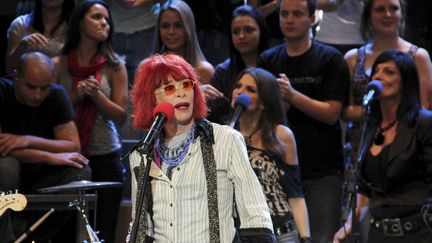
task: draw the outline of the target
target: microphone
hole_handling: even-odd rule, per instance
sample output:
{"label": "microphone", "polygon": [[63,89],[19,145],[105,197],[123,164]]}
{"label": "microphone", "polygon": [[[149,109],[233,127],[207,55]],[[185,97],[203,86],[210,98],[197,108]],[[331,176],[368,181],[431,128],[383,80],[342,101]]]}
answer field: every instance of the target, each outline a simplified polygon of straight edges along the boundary
{"label": "microphone", "polygon": [[380,95],[382,93],[383,87],[380,81],[376,80],[372,80],[374,81],[369,82],[367,86],[367,93],[364,95],[363,100],[363,107],[366,107],[370,105],[373,99],[374,99]]}
{"label": "microphone", "polygon": [[240,94],[237,98],[234,104],[235,108],[234,114],[233,115],[229,123],[230,128],[231,127],[234,127],[238,120],[242,112],[248,108],[251,102],[251,100],[249,96],[245,94]]}
{"label": "microphone", "polygon": [[154,108],[153,115],[155,118],[150,129],[147,133],[144,139],[139,142],[136,149],[141,153],[145,154],[149,152],[150,149],[153,145],[156,138],[160,132],[165,122],[172,120],[174,117],[174,108],[170,103],[164,102],[159,104]]}

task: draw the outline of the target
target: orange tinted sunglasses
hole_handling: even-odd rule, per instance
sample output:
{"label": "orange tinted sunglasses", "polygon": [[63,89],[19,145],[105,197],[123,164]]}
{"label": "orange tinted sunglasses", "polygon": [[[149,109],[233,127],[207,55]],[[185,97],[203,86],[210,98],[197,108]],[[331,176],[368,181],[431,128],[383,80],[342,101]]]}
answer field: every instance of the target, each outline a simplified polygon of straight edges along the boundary
{"label": "orange tinted sunglasses", "polygon": [[188,79],[186,79],[184,80],[176,81],[175,83],[164,85],[154,91],[155,94],[159,93],[163,93],[168,96],[175,94],[176,91],[181,88],[184,90],[188,91],[192,90],[195,86],[196,82],[192,80]]}

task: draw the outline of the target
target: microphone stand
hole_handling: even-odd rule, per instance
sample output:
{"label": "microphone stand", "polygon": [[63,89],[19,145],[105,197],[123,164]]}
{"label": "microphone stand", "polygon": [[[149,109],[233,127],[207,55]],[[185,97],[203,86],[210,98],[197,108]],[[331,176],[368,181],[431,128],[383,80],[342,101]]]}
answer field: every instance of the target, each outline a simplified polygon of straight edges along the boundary
{"label": "microphone stand", "polygon": [[[356,221],[357,194],[358,187],[357,184],[357,180],[359,177],[359,171],[361,167],[362,162],[366,153],[370,139],[366,139],[366,129],[368,124],[370,113],[370,105],[366,106],[363,106],[363,114],[361,122],[361,136],[360,143],[355,154],[356,158],[355,162],[350,164],[345,174],[346,180],[344,184],[344,187],[346,195],[343,207],[344,210],[343,215],[343,222],[345,223],[349,215],[349,211],[344,211],[346,209],[351,211],[351,226],[352,231],[348,238],[349,242],[358,243],[360,242],[360,229],[359,225]],[[350,160],[349,158],[349,162],[353,162]]]}
{"label": "microphone stand", "polygon": [[[129,155],[132,151],[136,150],[140,153],[141,159],[139,169],[144,170],[137,174],[139,174],[136,179],[138,183],[139,193],[137,196],[137,201],[135,213],[135,219],[133,223],[131,232],[129,242],[136,243],[137,239],[138,230],[138,226],[141,220],[148,220],[146,219],[141,219],[142,212],[147,209],[143,205],[147,189],[147,185],[149,180],[149,174],[151,166],[152,160],[151,158],[153,154],[149,151],[154,148],[154,144],[158,135],[161,131],[164,123],[167,120],[171,120],[174,115],[174,109],[172,105],[168,103],[161,103],[154,109],[154,113],[156,117],[152,125],[145,135],[145,138],[133,147],[133,149],[126,155]],[[146,156],[147,163],[144,166],[144,153]],[[142,176],[142,178],[138,178],[138,176]]]}
{"label": "microphone stand", "polygon": [[[136,203],[135,218],[134,223],[133,223],[129,241],[129,243],[134,243],[137,241],[138,225],[141,220],[141,212],[146,209],[143,207],[144,199],[145,192],[147,191],[147,186],[149,178],[149,174],[151,165],[151,160],[150,156],[151,157],[150,153],[147,153],[146,157],[147,161],[147,163],[145,167],[144,166],[144,171],[142,179],[143,182],[141,190],[139,195],[137,195],[138,201],[137,205]],[[143,154],[141,154],[141,161],[143,164]],[[148,219],[144,219],[142,220],[146,220]],[[139,179],[138,177],[137,180]]]}
{"label": "microphone stand", "polygon": [[134,145],[133,145],[132,149],[127,152],[122,158],[122,160],[126,159],[132,152],[136,150],[142,154],[147,154],[153,146],[157,136],[161,131],[164,123],[167,119],[167,116],[163,113],[159,113],[162,117],[162,119],[156,119],[155,121],[147,132],[145,133],[144,138]]}
{"label": "microphone stand", "polygon": [[[147,189],[147,183],[149,179],[149,173],[151,165],[152,164],[148,164],[144,167],[144,171],[142,179],[143,181],[142,188],[139,195],[137,195],[137,200],[135,214],[135,219],[132,225],[132,229],[130,234],[129,243],[137,243],[138,223],[140,222],[141,218],[141,212],[146,209],[143,209],[143,205],[145,192]],[[141,163],[143,163],[143,157],[142,159],[143,154],[140,152],[146,152],[144,151],[149,150],[149,146],[141,146],[145,143],[143,141],[147,138],[148,134],[146,134],[145,138],[140,141],[133,146],[132,149],[127,152],[122,158],[122,160],[124,160],[129,157],[129,156],[132,152],[136,150],[141,153],[140,154],[141,158]],[[147,154],[147,161],[152,161],[150,160],[149,159],[149,154]],[[136,178],[137,182],[138,182],[140,178]],[[133,173],[133,171],[130,172]],[[145,147],[143,148],[140,147]]]}

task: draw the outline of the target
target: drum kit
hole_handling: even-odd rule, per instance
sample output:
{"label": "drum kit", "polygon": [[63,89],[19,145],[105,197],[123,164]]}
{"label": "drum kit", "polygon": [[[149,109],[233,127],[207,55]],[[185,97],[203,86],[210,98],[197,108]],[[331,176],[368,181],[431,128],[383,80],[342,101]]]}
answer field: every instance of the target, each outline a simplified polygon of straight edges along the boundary
{"label": "drum kit", "polygon": [[[69,207],[74,207],[79,213],[81,217],[85,222],[85,227],[87,231],[89,241],[83,241],[90,243],[100,243],[104,241],[99,239],[96,232],[92,228],[89,223],[88,219],[83,208],[86,204],[85,191],[89,190],[93,190],[105,188],[118,187],[123,184],[119,182],[96,182],[85,180],[80,180],[78,181],[73,181],[69,183],[61,185],[49,187],[38,189],[38,192],[43,193],[71,192],[78,192],[78,200],[73,201],[69,203]],[[43,220],[39,220],[39,221],[35,223],[33,229],[43,222]],[[54,210],[52,208],[45,216],[44,220]],[[22,235],[19,239],[23,237],[23,241],[27,235]],[[14,242],[20,242],[19,240]]]}

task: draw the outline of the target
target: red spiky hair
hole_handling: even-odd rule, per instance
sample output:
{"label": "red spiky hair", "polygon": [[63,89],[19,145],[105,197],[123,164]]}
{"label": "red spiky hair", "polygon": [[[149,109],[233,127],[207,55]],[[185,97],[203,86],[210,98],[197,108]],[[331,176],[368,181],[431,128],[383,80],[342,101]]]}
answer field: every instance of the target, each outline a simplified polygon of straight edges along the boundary
{"label": "red spiky hair", "polygon": [[195,119],[207,117],[207,106],[203,95],[200,88],[200,84],[195,69],[181,57],[175,54],[167,53],[169,54],[159,54],[153,55],[141,62],[138,67],[135,74],[135,83],[132,89],[133,120],[133,125],[135,128],[146,129],[150,129],[153,119],[153,111],[156,105],[154,90],[161,86],[162,82],[168,82],[168,77],[172,77],[175,80],[191,79],[196,82],[196,86],[194,88],[194,105],[193,118]]}

